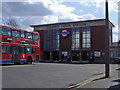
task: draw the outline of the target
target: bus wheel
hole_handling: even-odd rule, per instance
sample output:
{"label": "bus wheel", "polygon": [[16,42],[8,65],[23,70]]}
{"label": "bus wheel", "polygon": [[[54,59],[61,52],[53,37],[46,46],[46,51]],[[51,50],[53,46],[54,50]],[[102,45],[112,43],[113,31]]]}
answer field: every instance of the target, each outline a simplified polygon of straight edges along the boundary
{"label": "bus wheel", "polygon": [[27,59],[27,63],[30,64],[32,64],[32,57],[28,57]]}
{"label": "bus wheel", "polygon": [[31,58],[29,63],[32,64],[32,58]]}

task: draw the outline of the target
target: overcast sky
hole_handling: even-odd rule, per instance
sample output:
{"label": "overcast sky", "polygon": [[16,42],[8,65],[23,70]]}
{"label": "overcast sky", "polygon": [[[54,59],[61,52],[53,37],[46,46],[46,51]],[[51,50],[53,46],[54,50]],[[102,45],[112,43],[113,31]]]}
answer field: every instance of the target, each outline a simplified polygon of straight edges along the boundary
{"label": "overcast sky", "polygon": [[[85,20],[100,19],[104,19],[105,17],[105,5],[104,0],[22,0],[11,0],[11,3],[10,0],[4,0],[4,2],[2,2],[2,23],[3,25],[6,21],[8,17],[14,17],[18,23],[21,27],[23,29],[32,29],[28,27],[31,25],[35,25],[46,24],[62,22],[77,21]],[[118,0],[109,0],[109,16],[110,20],[115,26],[115,27],[113,31],[113,41],[117,41],[118,39]]]}

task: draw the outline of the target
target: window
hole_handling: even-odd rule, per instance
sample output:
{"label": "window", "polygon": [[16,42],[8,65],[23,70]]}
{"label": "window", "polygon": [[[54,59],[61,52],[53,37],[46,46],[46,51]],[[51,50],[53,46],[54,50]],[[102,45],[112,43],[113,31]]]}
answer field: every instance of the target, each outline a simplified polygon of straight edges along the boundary
{"label": "window", "polygon": [[33,33],[33,39],[39,40],[39,35],[37,33]]}
{"label": "window", "polygon": [[91,41],[91,36],[90,38],[91,34],[90,31],[90,27],[82,27],[82,48],[85,49],[90,49]]}
{"label": "window", "polygon": [[52,50],[59,50],[59,30],[53,30],[52,33]]}
{"label": "window", "polygon": [[0,35],[2,35],[2,27],[0,27]]}
{"label": "window", "polygon": [[0,53],[2,53],[2,45],[0,45]]}
{"label": "window", "polygon": [[32,33],[28,32],[26,32],[26,38],[32,39]]}
{"label": "window", "polygon": [[20,52],[21,53],[23,53],[24,55],[25,51],[25,47],[21,47]]}
{"label": "window", "polygon": [[11,35],[11,29],[9,28],[2,27],[2,35],[12,36]]}
{"label": "window", "polygon": [[49,51],[50,49],[50,31],[48,30],[44,30],[44,38],[43,43],[44,47],[44,51]]}
{"label": "window", "polygon": [[33,49],[33,55],[36,51],[36,48],[34,46]]}
{"label": "window", "polygon": [[32,47],[25,47],[25,53],[28,54],[32,54]]}
{"label": "window", "polygon": [[3,44],[1,52],[4,53],[10,53],[10,46],[4,45]]}
{"label": "window", "polygon": [[25,38],[25,31],[21,31],[21,37]]}
{"label": "window", "polygon": [[14,30],[12,28],[12,36],[16,37],[20,37],[20,31]]}
{"label": "window", "polygon": [[72,28],[72,50],[79,50],[80,46],[80,32],[79,28]]}

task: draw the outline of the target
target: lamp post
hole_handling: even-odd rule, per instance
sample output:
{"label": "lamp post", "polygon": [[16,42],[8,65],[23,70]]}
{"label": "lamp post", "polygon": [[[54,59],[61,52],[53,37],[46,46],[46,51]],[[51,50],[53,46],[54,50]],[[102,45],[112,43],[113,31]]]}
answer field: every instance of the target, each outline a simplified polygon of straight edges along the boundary
{"label": "lamp post", "polygon": [[110,73],[109,70],[109,20],[108,7],[108,0],[106,0],[105,3],[105,76],[107,79],[110,75],[108,74]]}

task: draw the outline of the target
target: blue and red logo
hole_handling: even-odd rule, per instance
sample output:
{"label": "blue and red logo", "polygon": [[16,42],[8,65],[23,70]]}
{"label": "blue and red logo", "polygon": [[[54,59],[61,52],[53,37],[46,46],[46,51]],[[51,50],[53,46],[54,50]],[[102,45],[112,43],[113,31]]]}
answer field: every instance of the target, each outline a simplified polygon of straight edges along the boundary
{"label": "blue and red logo", "polygon": [[70,33],[67,29],[62,29],[64,30],[61,30],[60,34],[63,38],[67,37]]}

